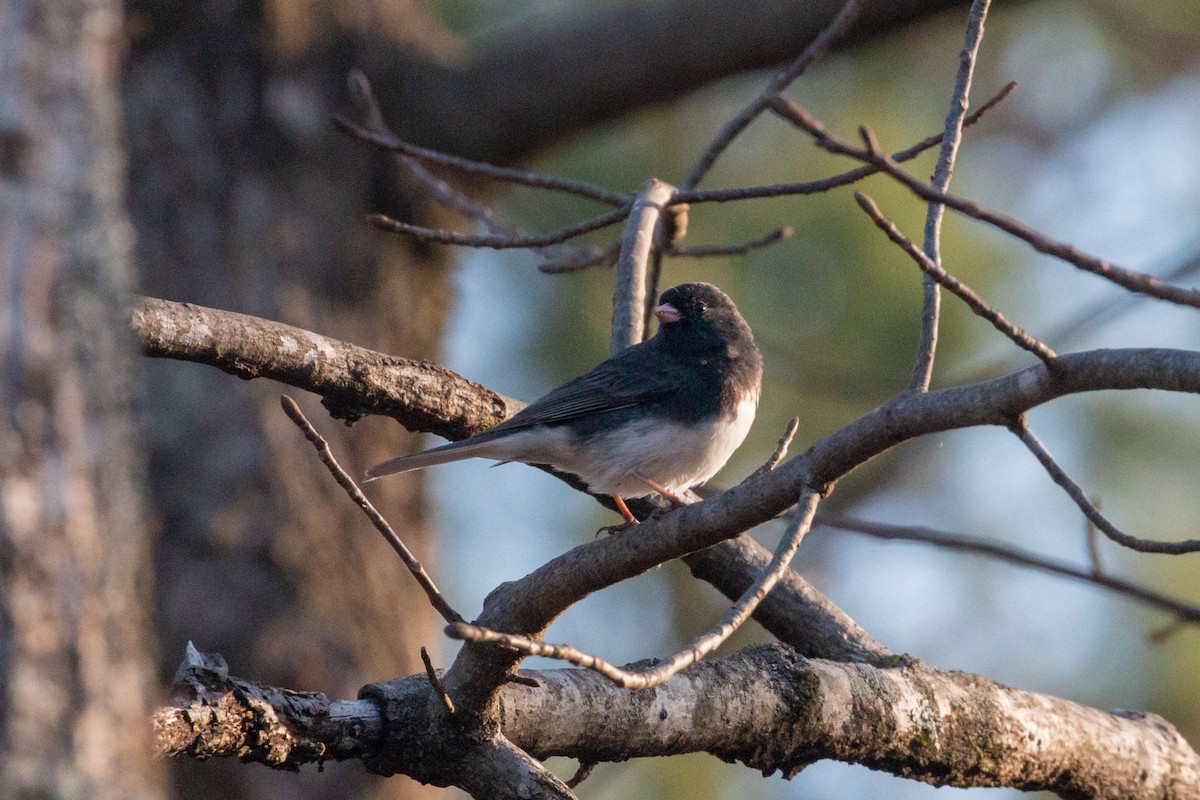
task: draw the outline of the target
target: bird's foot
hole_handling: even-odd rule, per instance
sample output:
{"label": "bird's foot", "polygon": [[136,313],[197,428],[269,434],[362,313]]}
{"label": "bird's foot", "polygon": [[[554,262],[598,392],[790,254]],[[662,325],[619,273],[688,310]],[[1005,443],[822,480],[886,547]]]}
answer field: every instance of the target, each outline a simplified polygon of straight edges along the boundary
{"label": "bird's foot", "polygon": [[618,524],[599,527],[595,533],[594,538],[598,538],[602,534],[612,535],[622,533],[635,527],[639,524],[636,520],[632,522],[626,522]]}

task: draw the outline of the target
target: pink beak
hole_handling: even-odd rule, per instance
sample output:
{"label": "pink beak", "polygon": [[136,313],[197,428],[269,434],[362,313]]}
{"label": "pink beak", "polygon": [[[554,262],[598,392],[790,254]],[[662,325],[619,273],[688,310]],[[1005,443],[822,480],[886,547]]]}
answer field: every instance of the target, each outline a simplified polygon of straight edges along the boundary
{"label": "pink beak", "polygon": [[652,312],[662,324],[676,322],[681,318],[681,314],[675,307],[670,304],[662,304],[653,308]]}

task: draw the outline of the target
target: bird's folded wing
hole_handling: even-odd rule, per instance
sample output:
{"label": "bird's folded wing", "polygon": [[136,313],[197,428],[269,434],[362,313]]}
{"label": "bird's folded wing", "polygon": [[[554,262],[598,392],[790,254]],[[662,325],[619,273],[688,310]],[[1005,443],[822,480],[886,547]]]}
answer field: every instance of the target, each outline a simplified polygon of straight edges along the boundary
{"label": "bird's folded wing", "polygon": [[628,349],[618,356],[603,363],[587,373],[557,388],[485,434],[542,424],[563,423],[586,416],[658,401],[674,395],[680,388],[679,380],[672,372],[673,363],[647,347],[648,343]]}

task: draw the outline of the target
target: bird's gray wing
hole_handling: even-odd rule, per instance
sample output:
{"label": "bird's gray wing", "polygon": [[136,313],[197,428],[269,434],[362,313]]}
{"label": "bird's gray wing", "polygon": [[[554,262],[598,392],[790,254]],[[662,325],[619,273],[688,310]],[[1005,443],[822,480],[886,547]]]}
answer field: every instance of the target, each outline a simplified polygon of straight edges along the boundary
{"label": "bird's gray wing", "polygon": [[564,423],[585,416],[639,405],[664,399],[677,393],[680,388],[672,360],[661,355],[646,343],[628,349],[575,379],[553,390],[501,424],[488,430],[485,435],[542,424]]}

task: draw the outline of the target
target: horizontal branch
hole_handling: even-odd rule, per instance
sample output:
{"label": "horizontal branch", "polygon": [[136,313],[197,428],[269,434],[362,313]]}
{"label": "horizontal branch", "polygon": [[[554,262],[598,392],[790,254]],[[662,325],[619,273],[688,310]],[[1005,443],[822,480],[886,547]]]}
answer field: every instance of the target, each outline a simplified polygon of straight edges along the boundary
{"label": "horizontal branch", "polygon": [[[724,658],[695,664],[657,688],[635,693],[619,689],[599,675],[577,669],[527,673],[539,686],[507,685],[500,704],[504,740],[538,759],[561,755],[596,763],[691,752],[706,752],[768,773],[779,771],[788,777],[821,758],[850,761],[937,785],[968,787],[1006,786],[1092,800],[1200,800],[1200,758],[1168,722],[1152,715],[1101,712],[1069,701],[1013,689],[965,673],[943,671],[903,657],[887,667],[803,659],[782,645],[763,645]],[[286,769],[325,759],[361,758],[373,772],[414,774],[441,785],[473,744],[458,735],[424,674],[365,687],[358,701],[338,701],[258,686],[188,660],[176,683],[177,705],[160,709],[155,717],[161,752],[233,756]]]}
{"label": "horizontal branch", "polygon": [[530,235],[512,233],[490,234],[469,234],[441,228],[430,228],[396,220],[382,214],[372,214],[367,219],[380,230],[412,236],[418,240],[491,249],[526,249],[541,248],[559,244],[585,234],[617,223],[625,219],[630,214],[630,206],[626,206],[546,234]]}
{"label": "horizontal branch", "polygon": [[131,326],[146,356],[203,363],[244,379],[267,378],[320,395],[332,417],[353,422],[371,413],[391,417],[410,430],[430,432],[456,440],[492,427],[518,411],[524,404],[499,394],[434,363],[387,355],[299,328],[260,318],[207,307],[143,297],[132,311]]}

